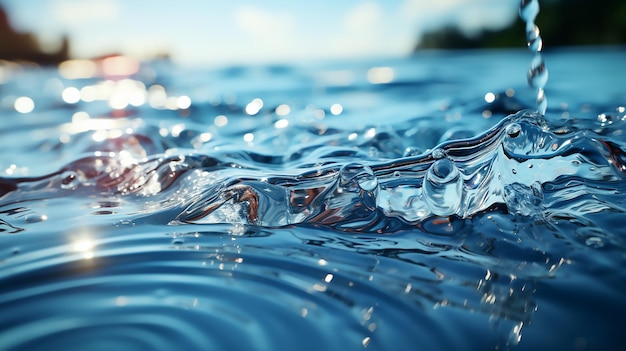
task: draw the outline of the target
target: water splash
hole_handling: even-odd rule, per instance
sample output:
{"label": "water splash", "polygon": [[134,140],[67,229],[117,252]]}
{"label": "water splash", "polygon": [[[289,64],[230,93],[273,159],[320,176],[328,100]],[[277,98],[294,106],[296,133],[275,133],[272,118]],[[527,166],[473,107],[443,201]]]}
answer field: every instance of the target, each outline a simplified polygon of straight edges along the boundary
{"label": "water splash", "polygon": [[[394,81],[375,85],[364,82],[321,84],[319,80],[337,73],[316,74],[301,68],[235,69],[213,73],[179,72],[172,65],[155,71],[159,83],[142,77],[147,104],[110,112],[105,105],[81,101],[69,106],[49,96],[33,96],[39,110],[25,115],[2,103],[0,173],[0,349],[91,347],[138,349],[214,348],[351,350],[400,348],[467,349],[545,348],[545,339],[567,346],[590,329],[577,330],[580,319],[595,321],[604,346],[619,334],[619,327],[600,312],[624,314],[625,248],[626,141],[624,108],[593,100],[584,112],[568,110],[575,118],[559,121],[547,120],[516,99],[514,89],[490,90],[517,81],[510,73],[521,65],[516,51],[405,59],[393,67]],[[1,85],[0,100],[7,101],[26,82]],[[606,84],[606,96],[622,96],[619,84]],[[32,83],[34,92],[53,72],[44,71]],[[217,98],[205,99],[213,92],[188,87],[205,87],[210,80]],[[167,104],[185,93],[185,108]],[[556,333],[548,327],[555,317],[564,326]],[[623,67],[617,55],[610,76]],[[573,95],[568,98],[582,104],[588,97]],[[450,80],[430,72],[452,72]],[[251,112],[246,105],[263,98]],[[92,86],[92,80],[71,83]],[[504,72],[489,73],[504,64]],[[589,288],[578,295],[581,284]]]}
{"label": "water splash", "polygon": [[520,6],[519,12],[522,19],[526,24],[526,32],[527,46],[534,55],[528,73],[528,81],[530,86],[536,89],[537,93],[536,98],[536,102],[537,110],[541,115],[545,115],[547,108],[547,100],[544,89],[548,80],[548,72],[542,54],[543,44],[539,28],[535,23],[535,19],[539,12],[539,0],[522,0]]}
{"label": "water splash", "polygon": [[[332,162],[322,166],[303,158],[291,172],[282,174],[275,170],[269,175],[264,167],[270,165],[261,161],[247,162],[250,156],[234,154],[217,158],[195,154],[172,158],[155,157],[142,162],[126,163],[123,153],[83,158],[48,176],[21,180],[21,191],[5,194],[5,202],[14,197],[42,197],[36,193],[87,190],[130,197],[144,203],[142,213],[151,216],[159,215],[160,220],[172,225],[188,223],[204,224],[217,223],[233,223],[277,227],[302,223],[315,223],[349,231],[388,232],[412,226],[430,218],[456,216],[465,219],[499,204],[506,205],[510,212],[538,216],[558,208],[542,208],[541,188],[549,186],[554,192],[560,179],[567,177],[589,181],[619,182],[625,178],[626,158],[622,150],[588,130],[563,132],[536,113],[522,112],[505,118],[489,130],[471,139],[448,141],[423,154],[384,162],[354,163],[352,159],[335,156]],[[162,194],[172,187],[177,190],[173,198],[162,199]],[[582,205],[575,215],[585,216],[587,207]],[[108,166],[95,168],[95,164]]]}

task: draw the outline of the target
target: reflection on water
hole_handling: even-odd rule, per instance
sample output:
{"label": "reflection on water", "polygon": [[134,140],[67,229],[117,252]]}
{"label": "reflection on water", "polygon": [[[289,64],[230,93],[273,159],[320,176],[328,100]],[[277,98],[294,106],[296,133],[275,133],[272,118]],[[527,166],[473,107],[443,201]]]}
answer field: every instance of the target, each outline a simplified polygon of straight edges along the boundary
{"label": "reflection on water", "polygon": [[[53,70],[3,63],[0,90],[0,280],[0,349],[8,349],[280,349],[388,349],[393,347],[435,349],[536,349],[540,348],[603,349],[617,341],[618,326],[605,316],[623,312],[625,250],[623,225],[626,160],[624,151],[625,91],[612,80],[624,72],[622,50],[596,52],[564,52],[551,55],[551,108],[544,117],[527,110],[536,99],[515,72],[527,65],[525,56],[516,51],[469,53],[434,53],[395,62],[353,62],[304,67],[255,67],[189,71],[161,60],[140,64],[122,57],[105,62],[70,61]],[[602,71],[566,85],[556,79],[590,60],[603,61]]]}

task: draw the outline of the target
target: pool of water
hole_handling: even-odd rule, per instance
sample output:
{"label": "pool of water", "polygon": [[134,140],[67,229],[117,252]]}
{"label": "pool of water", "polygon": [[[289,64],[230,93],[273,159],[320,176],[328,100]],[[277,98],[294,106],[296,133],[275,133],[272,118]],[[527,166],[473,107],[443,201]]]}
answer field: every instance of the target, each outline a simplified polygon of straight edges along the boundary
{"label": "pool of water", "polygon": [[584,48],[543,53],[551,75],[545,91],[549,102],[545,117],[534,112],[536,92],[527,86],[526,74],[531,56],[526,50],[428,52],[404,59],[356,60],[321,64],[230,67],[209,69],[181,67],[167,61],[137,62],[121,57],[96,62],[74,61],[53,69],[4,62],[0,68],[0,350],[99,349],[355,350],[406,349],[444,350],[535,349],[591,350],[610,349],[623,340],[621,316],[626,313],[626,215],[626,112],[626,51],[622,48]]}

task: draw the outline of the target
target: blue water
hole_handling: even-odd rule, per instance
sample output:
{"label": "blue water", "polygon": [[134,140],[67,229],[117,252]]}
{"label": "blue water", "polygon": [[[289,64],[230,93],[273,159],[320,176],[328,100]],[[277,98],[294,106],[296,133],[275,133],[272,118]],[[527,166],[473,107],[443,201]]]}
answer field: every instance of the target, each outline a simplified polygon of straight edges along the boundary
{"label": "blue water", "polygon": [[88,349],[93,350],[389,350],[393,349],[456,350],[600,350],[617,349],[623,340],[623,317],[626,313],[626,195],[626,84],[626,50],[619,48],[587,48],[543,53],[550,68],[549,105],[545,117],[534,112],[536,93],[525,82],[529,58],[527,50],[431,52],[404,59],[206,69],[180,67],[167,61],[135,62],[118,60],[109,72],[103,63],[77,62],[74,67],[48,68],[2,62],[0,69],[0,350]]}

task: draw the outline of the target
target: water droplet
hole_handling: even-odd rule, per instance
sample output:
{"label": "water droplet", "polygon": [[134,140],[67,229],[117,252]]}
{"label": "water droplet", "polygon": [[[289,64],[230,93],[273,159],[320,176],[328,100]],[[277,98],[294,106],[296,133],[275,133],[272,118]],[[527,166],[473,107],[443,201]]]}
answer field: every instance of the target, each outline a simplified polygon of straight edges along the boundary
{"label": "water droplet", "polygon": [[80,182],[76,173],[72,171],[67,171],[62,175],[63,179],[61,181],[61,188],[64,189],[74,190],[75,189],[79,186]]}
{"label": "water droplet", "polygon": [[513,174],[517,174],[517,170],[513,168],[512,171]]}
{"label": "water droplet", "polygon": [[441,159],[445,157],[446,157],[446,153],[443,149],[437,148],[432,151],[432,157],[435,159]]}
{"label": "water droplet", "polygon": [[539,28],[535,25],[533,24],[531,29],[527,31],[527,44],[529,48],[532,52],[538,52],[542,51],[542,37],[541,39]]}
{"label": "water droplet", "polygon": [[462,197],[462,177],[457,167],[448,158],[442,158],[433,163],[429,169],[424,180],[422,191],[423,191],[424,200],[433,214],[441,216],[448,216],[458,213],[460,208]]}
{"label": "water droplet", "polygon": [[529,186],[518,183],[514,183],[504,186],[504,200],[510,212],[528,216],[534,214],[539,213],[541,204],[543,200],[543,193],[541,185],[537,182]]}
{"label": "water droplet", "polygon": [[547,108],[547,99],[545,96],[545,94],[543,89],[539,89],[538,92],[536,104],[537,106],[537,110],[541,115],[545,115]]}
{"label": "water droplet", "polygon": [[539,4],[537,0],[521,0],[520,10],[519,8],[520,17],[526,22],[534,22],[536,17],[539,12]]}
{"label": "water droplet", "polygon": [[506,134],[511,138],[515,138],[519,136],[521,132],[521,127],[519,124],[515,123],[508,126],[507,126],[506,130]]}
{"label": "water droplet", "polygon": [[172,245],[179,246],[177,245],[181,245],[185,243],[185,240],[183,238],[177,237],[179,238],[174,238],[172,241]]}
{"label": "water droplet", "polygon": [[371,168],[367,166],[354,163],[346,164],[341,170],[340,173],[339,185],[345,190],[352,192],[359,192],[361,189],[368,192],[374,191],[378,186],[378,181]]}
{"label": "water droplet", "polygon": [[412,147],[407,147],[404,152],[403,157],[408,157],[420,155],[422,153],[418,148]]}
{"label": "water droplet", "polygon": [[590,247],[593,248],[598,249],[604,247],[604,242],[602,238],[594,236],[590,236],[585,240],[585,244]]}
{"label": "water droplet", "polygon": [[544,88],[547,82],[548,78],[548,71],[545,65],[545,63],[541,55],[537,53],[531,62],[531,66],[528,75],[528,81],[531,87],[542,89]]}
{"label": "water droplet", "polygon": [[45,221],[48,219],[47,215],[43,214],[29,214],[24,217],[24,222],[27,223],[36,223]]}

